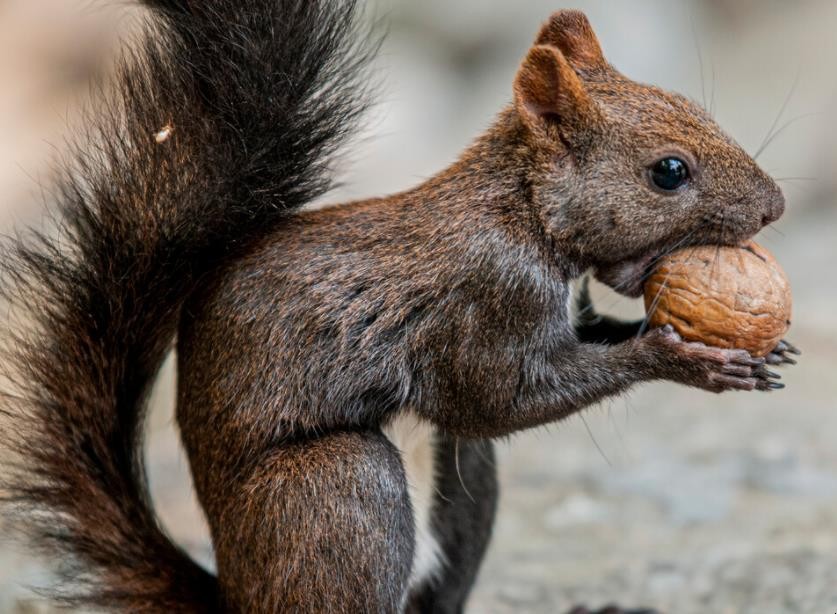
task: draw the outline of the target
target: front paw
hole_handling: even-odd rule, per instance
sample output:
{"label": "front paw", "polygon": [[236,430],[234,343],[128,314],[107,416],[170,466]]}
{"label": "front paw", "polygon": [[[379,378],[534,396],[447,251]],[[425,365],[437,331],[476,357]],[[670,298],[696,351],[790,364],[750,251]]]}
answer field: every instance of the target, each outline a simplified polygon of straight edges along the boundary
{"label": "front paw", "polygon": [[649,332],[642,340],[643,344],[650,349],[656,375],[662,378],[716,393],[732,390],[750,391],[754,390],[769,391],[781,389],[785,386],[778,381],[782,376],[766,368],[766,359],[753,357],[750,353],[744,350],[726,349],[711,347],[701,343],[684,341],[670,325]]}
{"label": "front paw", "polygon": [[801,351],[788,341],[782,340],[771,353],[766,356],[766,360],[767,364],[775,366],[788,365],[793,365],[797,364],[796,360],[790,357],[790,355],[801,356]]}

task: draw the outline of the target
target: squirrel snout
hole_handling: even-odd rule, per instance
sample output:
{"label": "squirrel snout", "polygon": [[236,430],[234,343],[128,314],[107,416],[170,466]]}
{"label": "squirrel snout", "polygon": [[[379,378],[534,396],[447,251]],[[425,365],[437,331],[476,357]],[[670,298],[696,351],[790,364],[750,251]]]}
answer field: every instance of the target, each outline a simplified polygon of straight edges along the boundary
{"label": "squirrel snout", "polygon": [[764,211],[762,218],[762,226],[766,226],[779,220],[785,211],[785,200],[784,196],[780,190],[774,190],[766,200]]}

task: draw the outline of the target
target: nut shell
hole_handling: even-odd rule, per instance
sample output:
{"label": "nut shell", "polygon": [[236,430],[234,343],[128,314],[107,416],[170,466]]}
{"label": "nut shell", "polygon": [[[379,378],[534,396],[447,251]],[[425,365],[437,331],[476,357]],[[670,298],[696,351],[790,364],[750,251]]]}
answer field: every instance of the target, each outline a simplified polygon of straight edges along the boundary
{"label": "nut shell", "polygon": [[650,325],[656,328],[670,323],[685,340],[702,342],[713,347],[743,349],[758,357],[768,355],[784,337],[790,325],[792,301],[790,287],[787,277],[770,252],[752,241],[739,248],[727,247],[697,247],[678,251],[660,260],[655,271],[645,284],[644,297]]}

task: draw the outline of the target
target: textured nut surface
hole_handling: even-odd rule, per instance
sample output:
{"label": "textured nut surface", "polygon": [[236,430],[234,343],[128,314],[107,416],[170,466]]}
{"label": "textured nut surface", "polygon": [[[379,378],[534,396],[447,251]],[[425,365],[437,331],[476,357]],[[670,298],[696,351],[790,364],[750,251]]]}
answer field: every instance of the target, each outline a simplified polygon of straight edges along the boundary
{"label": "textured nut surface", "polygon": [[772,351],[790,327],[792,301],[789,281],[771,253],[757,244],[750,242],[740,248],[697,247],[678,251],[662,259],[645,285],[645,303],[651,326],[656,327],[671,324],[684,339],[722,348],[745,349],[755,356],[764,356]]}

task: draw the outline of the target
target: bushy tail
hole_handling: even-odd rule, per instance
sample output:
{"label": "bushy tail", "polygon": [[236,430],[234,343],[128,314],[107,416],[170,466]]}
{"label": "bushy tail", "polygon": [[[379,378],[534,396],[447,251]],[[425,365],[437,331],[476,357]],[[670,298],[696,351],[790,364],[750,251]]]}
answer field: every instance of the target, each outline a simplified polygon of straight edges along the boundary
{"label": "bushy tail", "polygon": [[15,331],[2,359],[10,369],[9,389],[2,402],[4,439],[22,461],[1,485],[4,497],[31,534],[35,544],[56,561],[67,582],[57,594],[67,602],[120,611],[211,611],[220,609],[215,579],[190,560],[164,533],[149,503],[140,448],[146,395],[174,336],[180,305],[203,274],[267,232],[291,212],[331,187],[330,168],[335,153],[364,110],[364,68],[374,49],[360,27],[356,0],[145,0],[154,15],[140,44],[132,50],[119,71],[116,94],[89,118],[95,128],[76,151],[57,193],[57,229],[6,245],[4,294],[20,303],[27,325]]}

